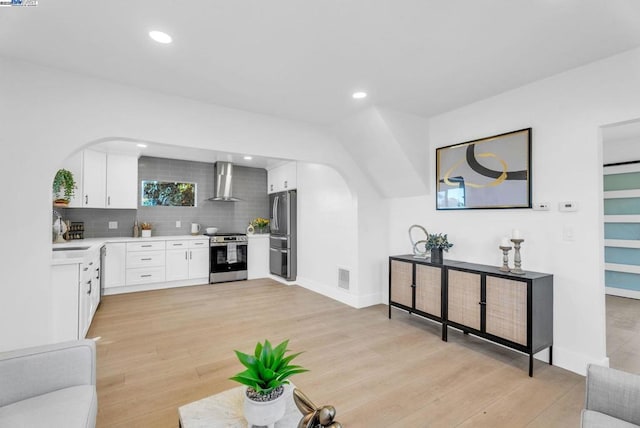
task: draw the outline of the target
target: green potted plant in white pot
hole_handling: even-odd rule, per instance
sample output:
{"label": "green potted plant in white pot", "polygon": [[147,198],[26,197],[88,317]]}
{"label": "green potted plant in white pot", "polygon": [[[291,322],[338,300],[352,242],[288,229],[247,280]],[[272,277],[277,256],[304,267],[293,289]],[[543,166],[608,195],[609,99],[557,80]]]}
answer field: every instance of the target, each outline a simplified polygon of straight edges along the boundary
{"label": "green potted plant in white pot", "polygon": [[448,252],[449,248],[450,248],[454,245],[449,242],[447,234],[436,233],[432,234],[429,234],[425,246],[426,249],[431,251],[431,262],[436,263],[443,264],[443,251]]}
{"label": "green potted plant in white pot", "polygon": [[289,340],[284,341],[274,348],[267,339],[263,344],[258,342],[252,355],[235,350],[236,356],[246,369],[230,378],[246,386],[244,397],[244,414],[249,426],[272,426],[285,415],[286,403],[284,391],[284,386],[289,383],[288,378],[292,375],[309,371],[300,366],[290,364],[292,360],[302,353],[296,353],[285,356]]}
{"label": "green potted plant in white pot", "polygon": [[72,172],[66,169],[59,169],[56,174],[52,183],[53,201],[55,205],[61,205],[65,206],[68,205],[71,199],[75,194],[77,186]]}

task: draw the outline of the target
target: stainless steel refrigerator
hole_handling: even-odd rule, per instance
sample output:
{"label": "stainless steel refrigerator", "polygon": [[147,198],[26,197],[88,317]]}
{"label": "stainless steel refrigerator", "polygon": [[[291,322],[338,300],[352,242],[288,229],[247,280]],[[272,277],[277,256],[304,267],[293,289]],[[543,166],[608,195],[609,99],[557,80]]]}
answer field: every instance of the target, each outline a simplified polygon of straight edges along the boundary
{"label": "stainless steel refrigerator", "polygon": [[270,194],[270,273],[280,276],[287,280],[292,281],[296,280],[297,270],[297,221],[296,217],[297,207],[297,195],[295,190],[281,192]]}

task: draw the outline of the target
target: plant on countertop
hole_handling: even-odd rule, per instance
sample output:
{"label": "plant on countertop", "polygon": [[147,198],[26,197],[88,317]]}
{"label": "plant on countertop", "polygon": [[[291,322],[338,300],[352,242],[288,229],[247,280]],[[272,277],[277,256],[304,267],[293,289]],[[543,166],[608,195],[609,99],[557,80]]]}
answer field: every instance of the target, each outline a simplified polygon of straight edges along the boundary
{"label": "plant on countertop", "polygon": [[53,181],[52,188],[55,203],[68,203],[75,193],[75,189],[77,188],[73,173],[66,169],[59,169],[56,174]]}
{"label": "plant on countertop", "polygon": [[144,222],[140,224],[141,231],[142,230],[152,230],[152,224],[150,223]]}
{"label": "plant on countertop", "polygon": [[270,401],[282,395],[285,384],[289,384],[288,378],[292,375],[309,371],[298,365],[293,365],[289,363],[301,353],[291,354],[285,357],[289,340],[288,339],[273,348],[269,341],[265,340],[264,344],[258,342],[253,355],[246,354],[235,350],[236,356],[247,369],[229,378],[247,386],[247,397],[254,401]]}
{"label": "plant on countertop", "polygon": [[453,245],[452,243],[449,243],[448,239],[447,234],[436,233],[434,234],[428,234],[427,241],[425,245],[427,250],[438,249],[443,250],[447,252]]}
{"label": "plant on countertop", "polygon": [[251,225],[256,229],[260,231],[264,230],[268,227],[270,222],[269,219],[259,217],[252,220]]}

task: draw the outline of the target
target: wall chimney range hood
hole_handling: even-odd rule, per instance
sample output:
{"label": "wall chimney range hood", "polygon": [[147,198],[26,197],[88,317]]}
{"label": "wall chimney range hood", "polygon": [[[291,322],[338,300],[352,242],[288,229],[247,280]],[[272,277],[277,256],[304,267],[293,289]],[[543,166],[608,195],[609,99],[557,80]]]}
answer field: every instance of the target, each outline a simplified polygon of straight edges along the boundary
{"label": "wall chimney range hood", "polygon": [[214,197],[208,199],[212,201],[221,201],[232,202],[241,201],[238,199],[233,197],[232,189],[233,181],[233,165],[229,162],[219,161],[215,163],[214,189],[215,188]]}

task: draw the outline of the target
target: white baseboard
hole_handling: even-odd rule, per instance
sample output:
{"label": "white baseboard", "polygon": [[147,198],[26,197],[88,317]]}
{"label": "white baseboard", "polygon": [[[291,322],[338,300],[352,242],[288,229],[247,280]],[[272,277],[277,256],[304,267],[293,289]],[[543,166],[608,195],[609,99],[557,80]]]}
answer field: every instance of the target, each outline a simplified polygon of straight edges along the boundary
{"label": "white baseboard", "polygon": [[300,286],[355,308],[361,308],[381,303],[381,297],[379,293],[359,296],[348,292],[336,286],[332,287],[303,277],[298,277],[296,283]]}
{"label": "white baseboard", "polygon": [[609,365],[609,357],[600,358],[600,359],[581,354],[576,353],[567,349],[553,345],[553,365],[557,366],[581,375],[585,376],[587,365],[591,363],[608,367]]}
{"label": "white baseboard", "polygon": [[640,291],[624,289],[611,287],[605,287],[605,294],[616,296],[629,298],[640,299]]}
{"label": "white baseboard", "polygon": [[146,291],[180,287],[199,285],[209,285],[209,277],[205,278],[181,281],[172,281],[168,282],[144,284],[132,286],[127,286],[104,288],[102,291],[102,295],[112,295]]}

